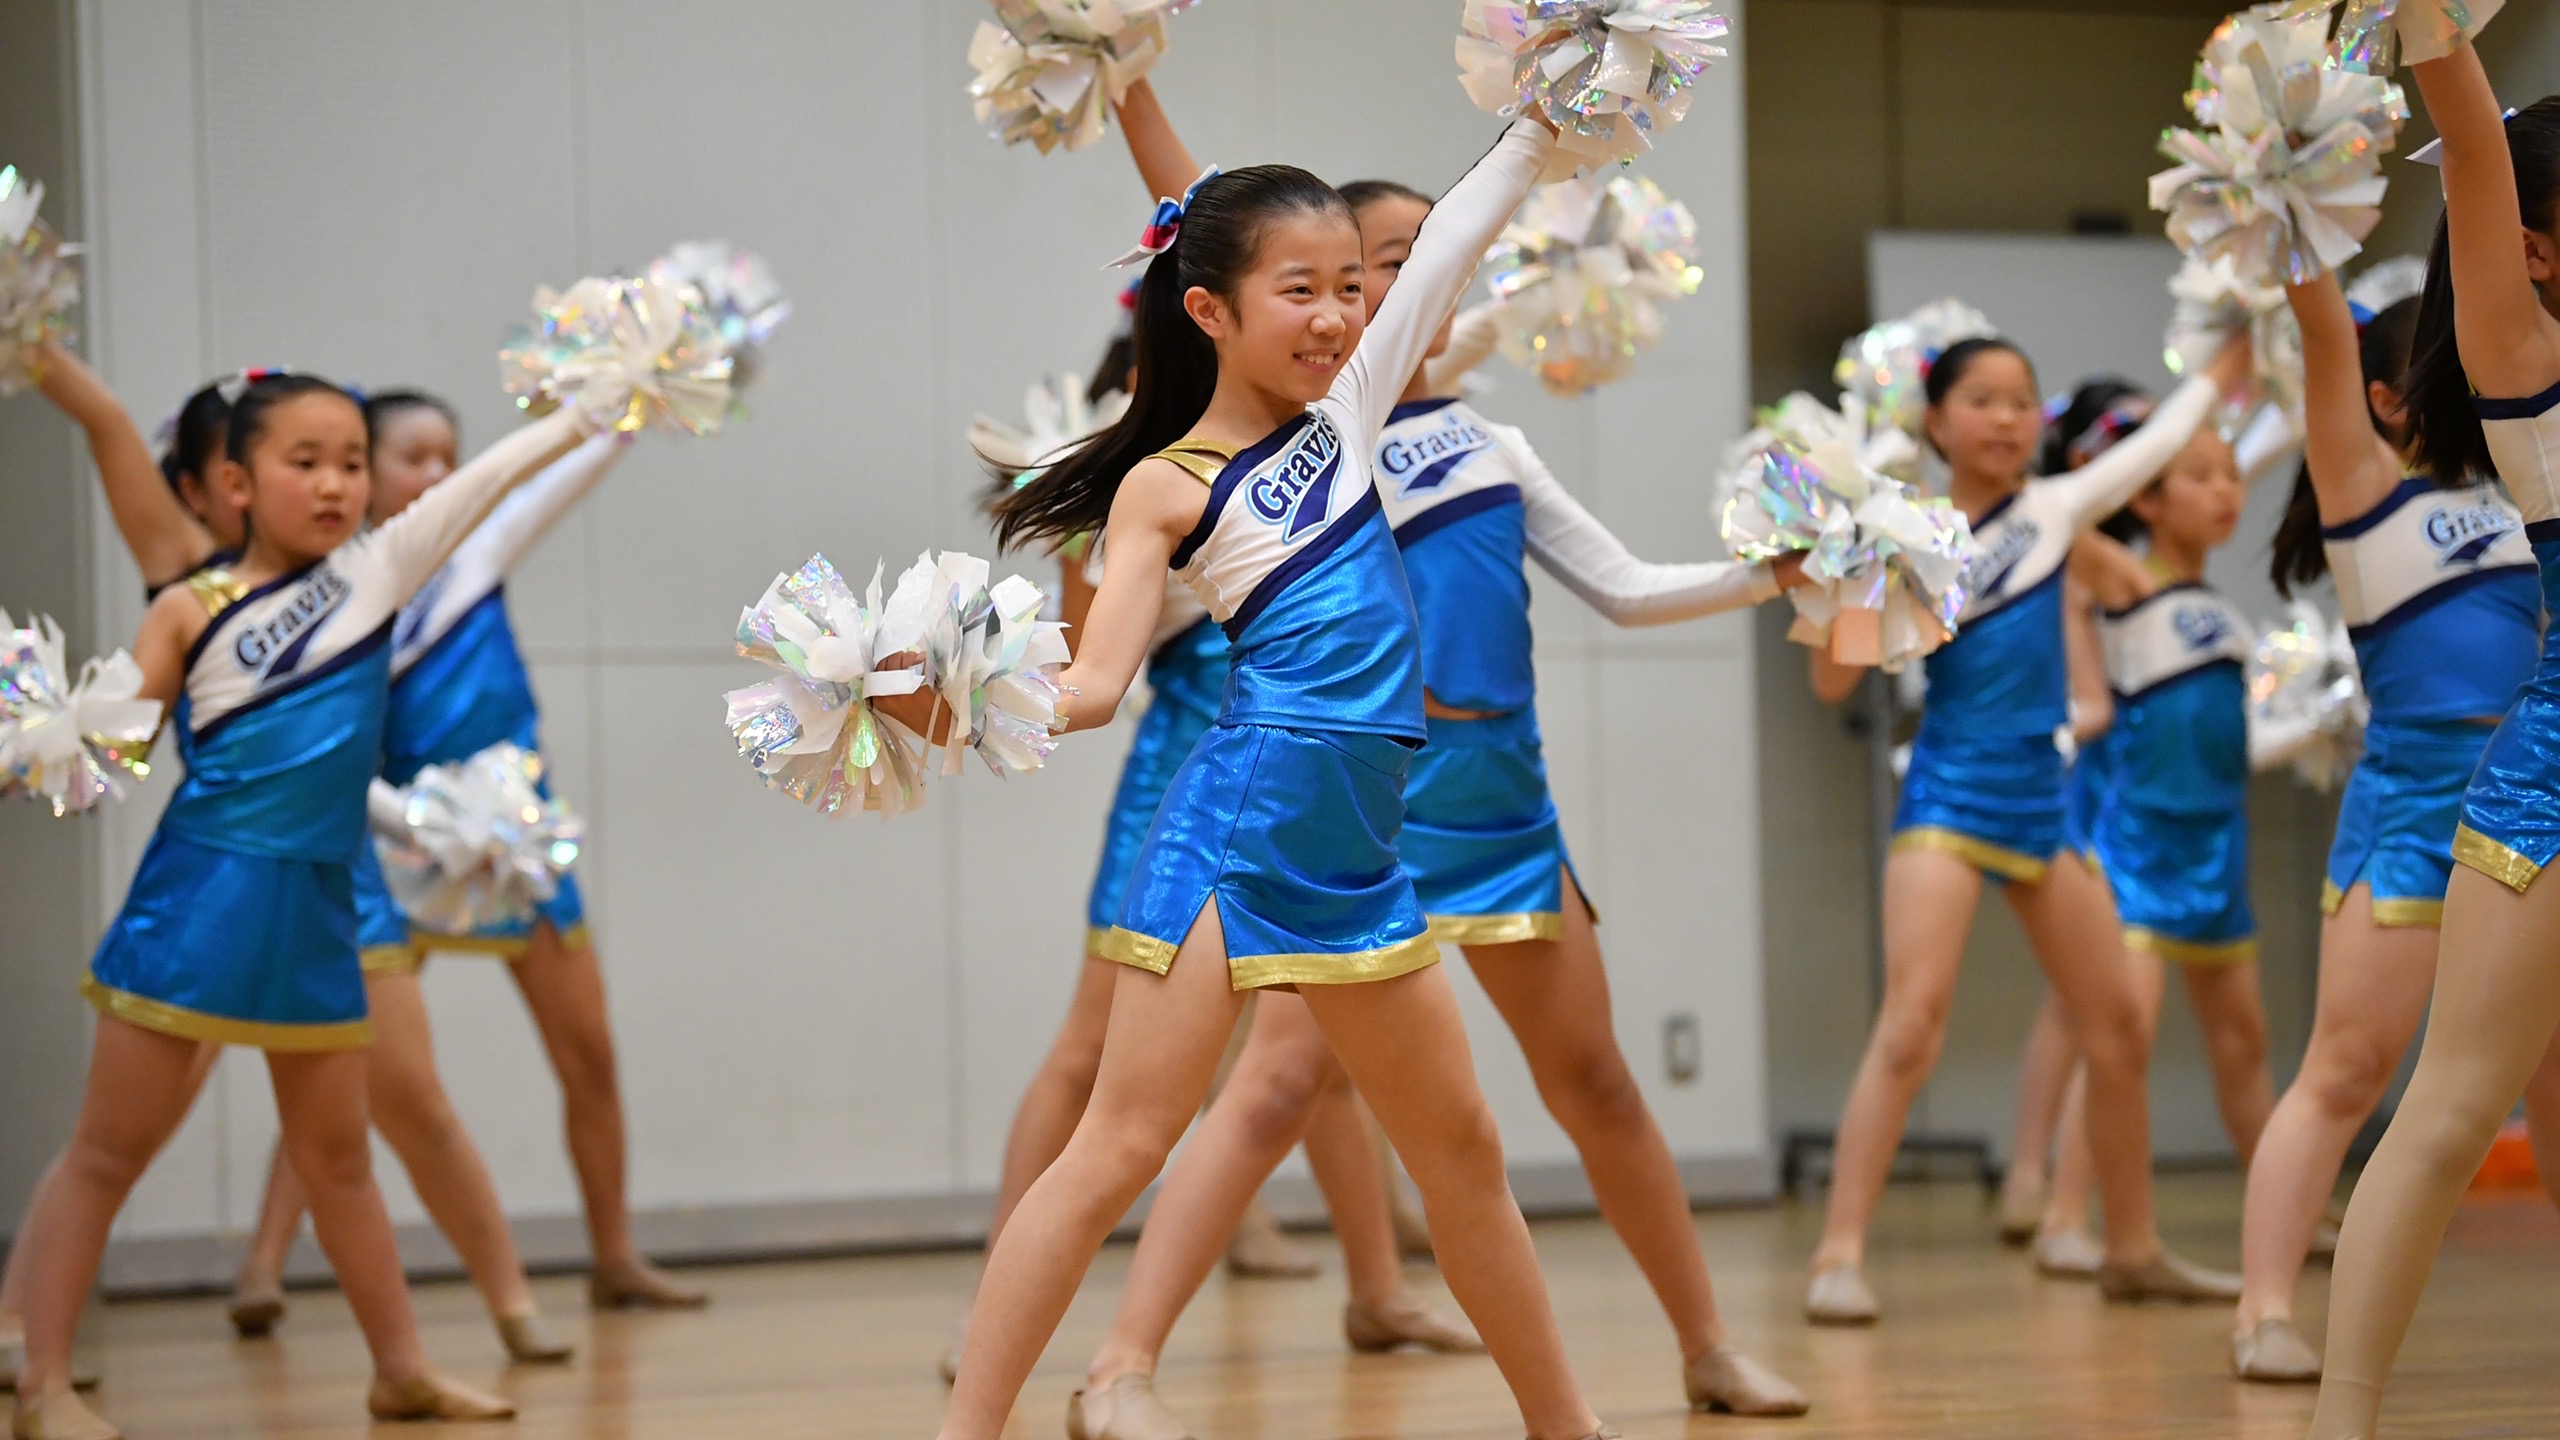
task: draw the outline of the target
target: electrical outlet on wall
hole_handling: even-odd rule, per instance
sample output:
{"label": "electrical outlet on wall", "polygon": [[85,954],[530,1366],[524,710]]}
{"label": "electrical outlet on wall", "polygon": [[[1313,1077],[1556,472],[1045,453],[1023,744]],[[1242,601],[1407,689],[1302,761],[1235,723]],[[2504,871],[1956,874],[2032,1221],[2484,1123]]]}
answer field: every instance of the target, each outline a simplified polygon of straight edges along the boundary
{"label": "electrical outlet on wall", "polygon": [[1667,1017],[1664,1023],[1664,1063],[1669,1079],[1676,1084],[1689,1084],[1697,1078],[1702,1064],[1700,1032],[1696,1016],[1682,1011]]}

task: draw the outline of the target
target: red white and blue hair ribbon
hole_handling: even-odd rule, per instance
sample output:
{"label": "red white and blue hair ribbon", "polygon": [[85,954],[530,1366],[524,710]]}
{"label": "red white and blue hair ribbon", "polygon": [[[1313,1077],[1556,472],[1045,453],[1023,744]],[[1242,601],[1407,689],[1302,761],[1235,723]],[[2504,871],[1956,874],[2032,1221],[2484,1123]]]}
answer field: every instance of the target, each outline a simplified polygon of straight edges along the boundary
{"label": "red white and blue hair ribbon", "polygon": [[1201,188],[1221,173],[1217,166],[1210,164],[1186,190],[1180,200],[1168,197],[1160,198],[1137,246],[1111,263],[1107,268],[1122,268],[1143,263],[1166,252],[1177,240],[1186,211]]}

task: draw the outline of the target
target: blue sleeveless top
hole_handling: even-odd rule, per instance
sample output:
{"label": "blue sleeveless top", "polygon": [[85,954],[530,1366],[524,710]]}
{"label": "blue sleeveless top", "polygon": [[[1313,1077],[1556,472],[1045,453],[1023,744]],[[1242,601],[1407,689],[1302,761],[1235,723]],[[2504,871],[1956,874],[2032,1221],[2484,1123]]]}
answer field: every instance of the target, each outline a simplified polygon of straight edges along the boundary
{"label": "blue sleeveless top", "polygon": [[2424,477],[2411,477],[2363,517],[2323,530],[2324,545],[2376,723],[2418,723],[2501,717],[2534,671],[2541,627],[2541,602],[2535,562],[2519,510],[2491,483],[2443,489]]}

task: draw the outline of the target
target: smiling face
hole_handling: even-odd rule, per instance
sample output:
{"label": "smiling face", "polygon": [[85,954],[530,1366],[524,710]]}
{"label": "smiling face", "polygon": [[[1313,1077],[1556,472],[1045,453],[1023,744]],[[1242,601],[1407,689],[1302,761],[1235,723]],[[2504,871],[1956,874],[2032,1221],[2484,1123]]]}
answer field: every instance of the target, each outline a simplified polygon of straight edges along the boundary
{"label": "smiling face", "polygon": [[1973,354],[1942,402],[1926,411],[1925,423],[1929,439],[1958,475],[2003,484],[2014,484],[2025,475],[2042,435],[2043,415],[2032,372],[2025,358],[2013,351],[1995,347]]}
{"label": "smiling face", "polygon": [[270,552],[264,557],[287,567],[317,559],[351,538],[365,517],[370,488],[368,437],[361,412],[352,400],[339,392],[317,391],[282,400],[264,409],[244,460],[223,462],[220,488],[248,514],[250,548]]}
{"label": "smiling face", "polygon": [[2227,543],[2235,532],[2245,506],[2246,490],[2232,447],[2211,426],[2201,429],[2171,462],[2159,480],[2134,500],[2131,509],[2159,541],[2199,555]]}
{"label": "smiling face", "polygon": [[1227,297],[1196,286],[1184,296],[1185,309],[1217,348],[1220,373],[1302,406],[1324,398],[1357,344],[1369,318],[1360,230],[1340,213],[1301,211],[1274,220],[1263,229],[1255,261]]}
{"label": "smiling face", "polygon": [[395,516],[458,467],[458,436],[451,420],[441,410],[427,404],[409,404],[379,416],[372,449],[372,492],[369,516],[377,523]]}

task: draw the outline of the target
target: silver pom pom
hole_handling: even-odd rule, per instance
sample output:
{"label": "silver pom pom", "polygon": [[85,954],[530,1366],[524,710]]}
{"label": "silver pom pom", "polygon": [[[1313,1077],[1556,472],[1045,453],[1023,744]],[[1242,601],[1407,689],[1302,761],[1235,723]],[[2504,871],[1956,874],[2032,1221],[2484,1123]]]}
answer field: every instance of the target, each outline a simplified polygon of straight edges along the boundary
{"label": "silver pom pom", "polygon": [[657,424],[700,436],[717,431],[729,416],[734,360],[699,289],[654,274],[638,278],[589,276],[562,293],[543,287],[535,295],[536,320],[500,352],[505,391],[525,410],[541,414],[565,405],[585,415],[594,424],[628,433]]}
{"label": "silver pom pom", "polygon": [[2339,12],[2339,22],[2331,51],[2340,67],[2360,74],[2389,75],[2400,58],[2418,64],[2447,57],[2458,46],[2478,34],[2501,9],[2505,0],[2281,0],[2280,19],[2316,18],[2325,25],[2329,12]]}
{"label": "silver pom pom", "polygon": [[0,795],[21,794],[48,801],[56,816],[90,809],[101,802],[122,797],[128,781],[148,777],[149,755],[164,713],[160,702],[141,698],[142,671],[124,650],[86,662],[75,678],[67,668],[62,631],[51,620],[37,616],[22,628],[0,609]]}
{"label": "silver pom pom", "polygon": [[2288,763],[2306,784],[2325,792],[2344,782],[2360,755],[2370,707],[2362,688],[2360,672],[2346,626],[2330,620],[2308,601],[2295,600],[2284,625],[2271,629],[2257,644],[2249,668],[2250,739],[2253,768],[2264,770]]}
{"label": "silver pom pom", "polygon": [[544,793],[542,757],[502,741],[457,764],[427,766],[404,788],[376,779],[368,795],[368,811],[386,883],[403,910],[425,929],[448,934],[465,934],[496,925],[525,923],[558,892],[559,879],[575,864],[583,845],[583,824],[564,804]]}
{"label": "silver pom pom", "polygon": [[791,314],[791,304],[762,257],[723,240],[678,243],[650,266],[650,276],[669,287],[692,286],[700,295],[720,342],[732,361],[730,384],[733,392],[744,392],[759,380],[765,344]]}
{"label": "silver pom pom", "polygon": [[967,57],[977,75],[969,88],[978,121],[1003,143],[1032,143],[1045,155],[1060,147],[1072,151],[1093,143],[1107,130],[1112,110],[1135,82],[1149,72],[1168,48],[1165,17],[1189,8],[1197,0],[994,0],[996,19],[979,23]]}
{"label": "silver pom pom", "polygon": [[1537,114],[1558,129],[1558,146],[1543,178],[1549,181],[1630,161],[1650,148],[1655,138],[1685,117],[1698,78],[1727,51],[1716,44],[1731,28],[1709,0],[1466,0],[1457,52],[1463,86],[1479,107],[1501,116]]}
{"label": "silver pom pom", "polygon": [[11,166],[0,166],[0,396],[13,393],[36,384],[36,352],[49,344],[62,344],[72,338],[68,314],[79,298],[79,276],[68,261],[79,253],[79,247],[65,244],[38,216],[45,188]]}
{"label": "silver pom pom", "polygon": [[1694,294],[1704,278],[1696,261],[1697,227],[1686,206],[1668,198],[1649,178],[1621,176],[1605,181],[1584,178],[1547,186],[1533,193],[1485,257],[1489,287],[1497,303],[1503,355],[1536,373],[1551,392],[1570,397],[1627,376],[1638,354],[1658,343],[1665,329],[1660,306]]}
{"label": "silver pom pom", "polygon": [[1919,483],[1917,444],[1923,439],[1923,419],[1927,407],[1926,382],[1930,370],[1947,349],[1967,339],[1996,336],[1997,330],[1983,313],[1962,301],[1950,298],[1924,304],[1909,315],[1875,325],[1844,342],[1833,376],[1845,395],[1858,399],[1875,425],[1895,427],[1915,445],[1906,469],[1891,465],[1879,466],[1906,483]]}
{"label": "silver pom pom", "polygon": [[1125,414],[1131,399],[1124,390],[1112,390],[1097,403],[1088,401],[1089,381],[1071,370],[1029,386],[1024,401],[1025,424],[1020,429],[984,415],[974,417],[967,441],[975,454],[1014,473],[1018,486],[1073,445],[1113,425]]}
{"label": "silver pom pom", "polygon": [[2166,339],[2165,362],[2172,373],[2182,376],[2199,370],[2235,336],[2246,333],[2251,340],[2254,372],[2253,393],[2241,400],[2236,410],[2242,415],[2270,403],[2299,417],[2305,380],[2301,329],[2281,287],[2244,279],[2228,257],[2190,256],[2169,285],[2174,304]]}

